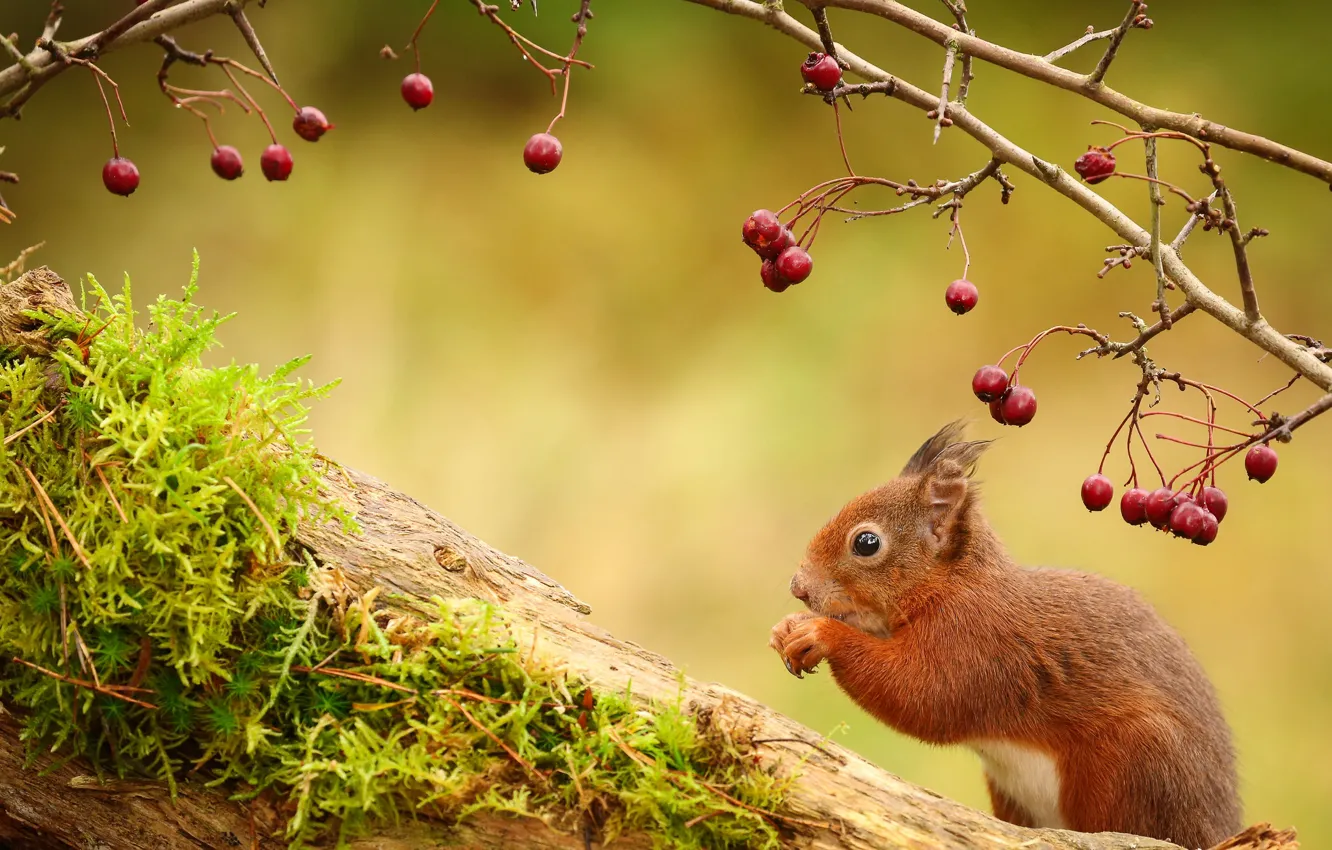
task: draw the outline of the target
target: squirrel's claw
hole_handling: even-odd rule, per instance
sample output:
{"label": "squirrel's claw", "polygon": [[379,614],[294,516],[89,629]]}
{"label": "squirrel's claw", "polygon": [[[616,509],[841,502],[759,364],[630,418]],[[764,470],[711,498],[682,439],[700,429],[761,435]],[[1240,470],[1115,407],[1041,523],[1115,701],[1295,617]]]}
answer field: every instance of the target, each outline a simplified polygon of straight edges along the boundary
{"label": "squirrel's claw", "polygon": [[787,657],[783,656],[783,659],[785,666],[789,673],[799,678],[804,678],[801,672],[793,667],[791,660]]}

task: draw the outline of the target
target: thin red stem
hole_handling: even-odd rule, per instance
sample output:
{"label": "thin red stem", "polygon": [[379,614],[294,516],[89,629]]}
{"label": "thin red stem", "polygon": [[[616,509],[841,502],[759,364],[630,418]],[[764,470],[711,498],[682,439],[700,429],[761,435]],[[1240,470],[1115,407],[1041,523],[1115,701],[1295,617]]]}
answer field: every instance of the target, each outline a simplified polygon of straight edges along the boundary
{"label": "thin red stem", "polygon": [[424,27],[437,8],[439,0],[433,0],[431,5],[415,29],[409,42],[408,47],[413,53],[414,57],[414,71],[419,74],[421,69],[419,49],[417,43],[420,35]]}

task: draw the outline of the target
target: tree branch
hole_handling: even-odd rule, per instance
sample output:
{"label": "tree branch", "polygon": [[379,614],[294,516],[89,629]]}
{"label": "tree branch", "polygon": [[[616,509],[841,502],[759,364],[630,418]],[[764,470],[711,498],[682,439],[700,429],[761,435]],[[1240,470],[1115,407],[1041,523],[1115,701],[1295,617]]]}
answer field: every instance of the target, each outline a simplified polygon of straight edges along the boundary
{"label": "tree branch", "polygon": [[[152,6],[163,4],[167,0],[151,0],[102,32],[71,42],[59,44],[68,55],[78,56],[95,47],[95,54],[101,55],[123,47],[148,41],[214,15],[229,14],[229,8],[243,7],[249,0],[186,0],[162,10],[144,20],[133,16]],[[10,100],[0,108],[0,117],[17,116],[20,109],[38,88],[70,67],[46,49],[37,48],[25,56],[23,63],[16,63],[0,71],[0,97],[11,96]],[[117,30],[118,25],[132,17],[139,22]]]}
{"label": "tree branch", "polygon": [[[820,0],[822,5],[859,11],[885,18],[942,46],[954,39],[963,53],[1045,83],[1080,94],[1129,118],[1141,125],[1176,131],[1232,149],[1252,154],[1316,177],[1332,186],[1332,163],[1263,137],[1216,124],[1200,115],[1173,112],[1143,104],[1103,84],[1094,84],[1089,77],[1054,65],[1035,55],[1018,52],[955,29],[892,0]],[[752,0],[689,0],[724,11],[764,20],[764,16],[751,13]]]}
{"label": "tree branch", "polygon": [[[1056,165],[1041,160],[994,130],[956,102],[949,111],[955,125],[984,145],[1002,164],[1009,164],[1034,177],[1083,208],[1133,246],[1145,249],[1151,240],[1149,234],[1131,218]],[[1276,331],[1263,319],[1250,323],[1245,314],[1207,287],[1183,262],[1174,248],[1162,245],[1161,254],[1165,273],[1194,305],[1292,368],[1324,391],[1332,392],[1332,366],[1322,363],[1310,350]],[[761,22],[816,50],[820,43],[818,34],[779,9],[748,0],[688,0],[698,4]],[[937,107],[937,96],[894,76],[843,47],[840,53],[852,72],[865,79],[884,83],[885,93],[926,112]],[[891,0],[832,0],[831,6],[865,2],[876,7]],[[931,21],[955,38],[965,38],[955,30]],[[1330,180],[1332,176],[1332,164],[1326,164]]]}

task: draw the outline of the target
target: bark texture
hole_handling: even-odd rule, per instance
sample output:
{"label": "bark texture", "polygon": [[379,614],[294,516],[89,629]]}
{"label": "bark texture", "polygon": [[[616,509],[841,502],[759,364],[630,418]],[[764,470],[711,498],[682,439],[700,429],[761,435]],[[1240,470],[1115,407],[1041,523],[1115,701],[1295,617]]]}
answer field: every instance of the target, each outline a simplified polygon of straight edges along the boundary
{"label": "bark texture", "polygon": [[[543,652],[562,658],[605,688],[619,689],[632,679],[634,694],[670,700],[679,689],[679,673],[665,658],[610,634],[586,619],[591,610],[561,585],[524,562],[492,548],[417,501],[357,471],[333,471],[326,480],[329,496],[342,501],[356,514],[363,533],[353,536],[332,525],[301,527],[296,540],[322,565],[338,569],[360,593],[378,586],[389,605],[425,612],[431,596],[479,598],[501,604],[512,618],[532,625]],[[905,782],[791,720],[721,685],[687,680],[684,699],[701,709],[725,712],[728,722],[751,729],[760,753],[787,771],[805,756],[785,814],[828,826],[783,823],[789,847],[858,850],[917,848],[924,850],[1178,850],[1174,844],[1118,834],[1093,835],[1016,827]],[[83,848],[110,850],[282,847],[280,817],[263,805],[230,802],[223,792],[184,782],[174,802],[158,783],[130,781],[99,782],[85,763],[46,760],[25,767],[25,745],[19,741],[19,724],[0,707],[0,846],[20,850]],[[358,848],[477,847],[583,848],[599,846],[589,838],[557,832],[536,819],[477,818],[454,830],[423,821],[356,842]],[[14,315],[17,299],[33,300],[36,289],[66,286],[47,269],[37,269],[0,291],[0,344],[8,332],[2,318]],[[1284,850],[1296,847],[1294,833],[1260,825],[1220,846],[1219,850]],[[651,836],[630,834],[615,844],[625,848],[651,847]],[[57,295],[38,299],[53,304],[73,303]]]}

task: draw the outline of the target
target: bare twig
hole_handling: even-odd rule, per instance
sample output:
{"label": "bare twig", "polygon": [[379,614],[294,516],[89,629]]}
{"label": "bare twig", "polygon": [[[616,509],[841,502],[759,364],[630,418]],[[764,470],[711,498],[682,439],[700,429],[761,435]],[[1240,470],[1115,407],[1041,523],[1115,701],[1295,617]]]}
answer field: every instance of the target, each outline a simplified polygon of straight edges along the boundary
{"label": "bare twig", "polygon": [[1094,70],[1087,77],[1088,84],[1096,85],[1102,81],[1111,63],[1115,57],[1125,35],[1132,26],[1134,21],[1144,4],[1139,0],[1133,0],[1129,10],[1121,24],[1115,30],[1110,37],[1110,42]]}
{"label": "bare twig", "polygon": [[822,7],[815,7],[811,9],[821,41],[824,53],[831,56],[841,64],[834,39],[827,19],[826,10]]}
{"label": "bare twig", "polygon": [[1110,29],[1097,32],[1089,26],[1086,33],[1078,39],[1042,57],[1044,61],[1052,63],[1090,43],[1108,38],[1116,33],[1118,29]]}
{"label": "bare twig", "polygon": [[1241,289],[1245,315],[1250,322],[1257,322],[1261,317],[1250,266],[1247,255],[1247,239],[1240,235],[1237,210],[1232,194],[1223,184],[1219,189],[1225,212],[1228,232],[1231,238],[1235,261]]}
{"label": "bare twig", "polygon": [[247,45],[255,55],[261,66],[275,84],[280,85],[272,65],[253,27],[246,16],[242,6],[237,5],[231,9],[230,14]]}
{"label": "bare twig", "polygon": [[942,84],[933,134],[933,143],[937,144],[943,128],[948,125],[944,122],[951,123],[947,117],[947,109],[952,72],[958,50],[956,42],[949,42],[946,48],[944,63],[942,73]]}
{"label": "bare twig", "polygon": [[1150,208],[1150,239],[1149,250],[1155,272],[1157,287],[1153,308],[1159,315],[1168,330],[1171,323],[1171,313],[1166,298],[1166,279],[1163,268],[1161,252],[1161,208],[1164,203],[1161,192],[1158,172],[1157,139],[1153,136],[1148,136],[1144,141],[1146,148],[1146,173],[1149,180],[1148,184]]}
{"label": "bare twig", "polygon": [[[958,99],[959,103],[965,104],[969,93],[970,85],[974,77],[973,61],[967,53],[961,53],[962,75],[958,88]],[[971,35],[975,35],[967,21],[965,0],[942,0],[944,5],[954,17],[956,21],[956,28],[960,31]]]}

